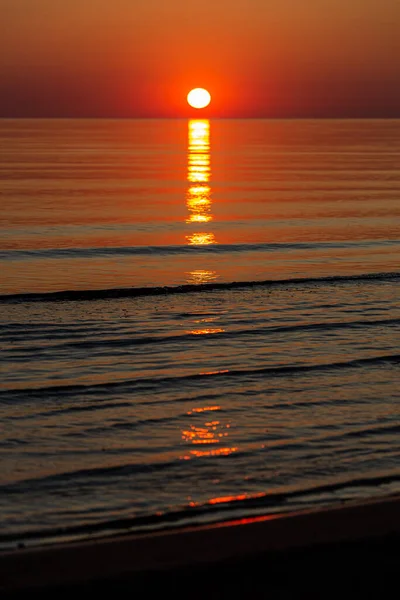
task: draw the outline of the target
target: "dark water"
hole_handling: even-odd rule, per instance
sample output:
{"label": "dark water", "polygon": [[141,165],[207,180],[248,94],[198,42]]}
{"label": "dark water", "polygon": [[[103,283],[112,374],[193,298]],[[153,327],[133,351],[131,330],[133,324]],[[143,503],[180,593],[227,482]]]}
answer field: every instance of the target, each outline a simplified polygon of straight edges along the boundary
{"label": "dark water", "polygon": [[222,519],[400,492],[399,402],[400,280],[400,121],[4,121],[0,123],[0,235],[0,341],[1,347],[0,422],[2,545],[79,536]]}

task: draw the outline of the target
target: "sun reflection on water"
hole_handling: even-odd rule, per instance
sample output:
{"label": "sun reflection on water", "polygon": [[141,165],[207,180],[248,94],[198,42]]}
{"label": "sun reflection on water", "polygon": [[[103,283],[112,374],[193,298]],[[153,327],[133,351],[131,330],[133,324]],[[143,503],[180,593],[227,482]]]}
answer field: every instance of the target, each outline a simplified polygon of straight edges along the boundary
{"label": "sun reflection on water", "polygon": [[220,333],[224,333],[226,329],[220,328],[215,328],[207,327],[209,328],[195,329],[191,330],[187,332],[188,334],[195,335],[208,335]]}
{"label": "sun reflection on water", "polygon": [[[206,120],[190,120],[188,124],[188,169],[187,178],[189,185],[186,196],[186,202],[188,213],[186,223],[190,226],[196,226],[207,227],[213,220],[211,209],[211,187],[209,183],[211,177],[210,154],[210,122]],[[192,232],[186,236],[186,241],[189,246],[207,246],[217,243],[214,233],[205,229]],[[188,283],[203,284],[214,280],[218,277],[215,271],[204,269],[197,269],[188,273]]]}
{"label": "sun reflection on water", "polygon": [[216,280],[217,276],[216,271],[202,269],[198,269],[188,273],[189,277],[187,281],[192,284],[202,284],[209,283]]}
{"label": "sun reflection on water", "polygon": [[188,244],[193,245],[208,245],[215,244],[216,242],[215,237],[213,233],[207,233],[204,232],[200,233],[195,233],[185,237],[187,238]]}
{"label": "sun reflection on water", "polygon": [[[188,126],[188,173],[187,177],[189,184],[186,201],[189,215],[186,221],[188,223],[206,223],[212,221],[213,217],[211,213],[211,189],[208,184],[211,175],[210,160],[210,124],[208,120],[190,120]],[[188,238],[195,238],[196,235],[200,236],[206,234],[194,234]]]}
{"label": "sun reflection on water", "polygon": [[[187,443],[196,447],[190,449],[182,458],[186,460],[197,457],[214,456],[226,456],[238,451],[237,447],[229,445],[228,440],[230,425],[229,423],[225,424],[215,415],[209,419],[204,415],[208,419],[201,423],[192,424],[186,429],[182,430],[182,440]],[[195,408],[187,413],[191,417],[210,412],[216,412],[221,410],[221,406],[207,406],[205,407]]]}

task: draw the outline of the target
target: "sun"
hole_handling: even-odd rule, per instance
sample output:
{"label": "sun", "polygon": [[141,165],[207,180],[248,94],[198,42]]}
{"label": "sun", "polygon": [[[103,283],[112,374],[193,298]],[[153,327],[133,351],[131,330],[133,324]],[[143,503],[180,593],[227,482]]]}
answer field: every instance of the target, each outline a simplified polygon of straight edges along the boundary
{"label": "sun", "polygon": [[197,109],[201,109],[206,107],[210,104],[211,100],[211,96],[209,92],[205,89],[201,88],[195,88],[190,91],[187,97],[188,104],[192,107]]}

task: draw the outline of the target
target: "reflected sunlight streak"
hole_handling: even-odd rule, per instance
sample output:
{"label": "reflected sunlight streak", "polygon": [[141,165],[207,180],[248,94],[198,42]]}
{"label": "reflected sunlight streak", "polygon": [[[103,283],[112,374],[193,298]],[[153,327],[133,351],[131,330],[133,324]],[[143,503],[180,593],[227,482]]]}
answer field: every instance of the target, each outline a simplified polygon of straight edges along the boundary
{"label": "reflected sunlight streak", "polygon": [[[188,169],[187,178],[189,185],[186,196],[186,202],[188,213],[186,220],[187,225],[207,225],[214,219],[211,210],[211,188],[209,184],[211,175],[210,158],[210,124],[208,120],[190,120],[188,124]],[[217,243],[213,232],[201,231],[186,235],[187,244],[194,246],[205,246]],[[190,283],[201,284],[217,279],[216,272],[204,269],[198,269],[188,273]]]}
{"label": "reflected sunlight streak", "polygon": [[188,331],[187,332],[188,334],[195,335],[207,335],[220,333],[224,333],[226,329],[220,328],[204,328],[202,329],[196,329]]}
{"label": "reflected sunlight streak", "polygon": [[[204,445],[218,445],[222,442],[226,442],[225,438],[230,435],[230,424],[223,425],[219,420],[206,421],[202,426],[192,425],[187,429],[182,431],[182,440],[190,444],[202,447],[189,450],[187,454],[181,457],[185,460],[189,460],[194,457],[217,456],[227,456],[239,450],[238,447],[225,445],[221,447],[204,449]],[[188,412],[188,415],[198,414],[203,412],[220,410],[219,406],[198,408]]]}
{"label": "reflected sunlight streak", "polygon": [[203,284],[211,282],[216,280],[217,276],[216,271],[207,270],[203,269],[198,269],[188,273],[189,277],[187,281],[191,284]]}
{"label": "reflected sunlight streak", "polygon": [[[210,179],[211,172],[210,165],[210,125],[208,120],[190,120],[188,126],[188,173],[187,178],[190,183],[187,194],[187,206],[189,215],[186,221],[188,223],[205,223],[212,220],[211,209],[211,188],[207,184]],[[190,241],[189,243],[208,243],[202,242]],[[194,237],[188,235],[188,239]]]}
{"label": "reflected sunlight streak", "polygon": [[189,245],[207,245],[214,244],[217,242],[213,233],[207,233],[203,232],[201,233],[195,233],[186,237],[187,240]]}

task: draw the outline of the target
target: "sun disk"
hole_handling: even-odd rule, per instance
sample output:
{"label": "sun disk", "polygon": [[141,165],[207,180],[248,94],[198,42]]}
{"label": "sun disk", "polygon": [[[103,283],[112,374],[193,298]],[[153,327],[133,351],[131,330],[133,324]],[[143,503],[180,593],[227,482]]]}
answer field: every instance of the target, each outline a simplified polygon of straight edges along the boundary
{"label": "sun disk", "polygon": [[200,109],[204,108],[209,105],[211,100],[211,96],[209,92],[202,88],[195,88],[190,91],[187,97],[188,104],[193,108]]}

